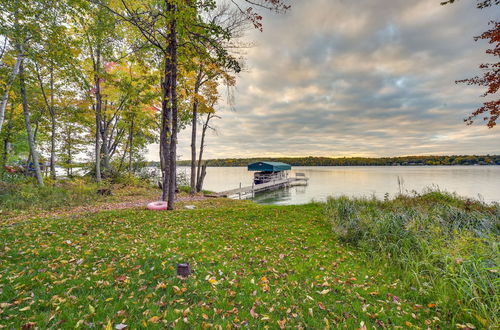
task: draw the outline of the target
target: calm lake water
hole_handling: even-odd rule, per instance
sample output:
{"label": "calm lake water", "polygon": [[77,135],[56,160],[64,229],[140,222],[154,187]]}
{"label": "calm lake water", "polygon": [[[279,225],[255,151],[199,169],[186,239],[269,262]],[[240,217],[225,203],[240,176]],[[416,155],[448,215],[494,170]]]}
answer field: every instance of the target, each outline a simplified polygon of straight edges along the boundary
{"label": "calm lake water", "polygon": [[[297,172],[305,173],[309,180],[308,186],[299,186],[267,192],[259,193],[253,198],[257,203],[266,204],[303,204],[312,201],[325,201],[328,196],[342,196],[368,197],[375,196],[382,199],[387,192],[393,198],[400,190],[398,179],[402,182],[402,189],[406,192],[416,191],[421,192],[428,188],[439,189],[443,191],[454,192],[462,196],[481,199],[487,202],[500,202],[500,166],[399,166],[347,167],[338,166],[334,167],[295,167],[289,172],[292,177]],[[246,167],[208,167],[204,188],[216,192],[237,188],[241,182],[242,186],[251,185],[253,172],[248,172]],[[187,175],[190,171],[184,167],[179,167],[179,171],[185,171]]]}

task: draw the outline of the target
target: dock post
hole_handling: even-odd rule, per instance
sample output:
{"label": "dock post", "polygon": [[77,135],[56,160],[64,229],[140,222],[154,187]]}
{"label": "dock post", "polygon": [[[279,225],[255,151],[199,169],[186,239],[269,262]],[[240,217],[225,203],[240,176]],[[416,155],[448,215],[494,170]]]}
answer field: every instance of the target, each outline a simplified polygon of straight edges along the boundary
{"label": "dock post", "polygon": [[254,185],[256,183],[252,182],[252,198],[256,197],[255,196]]}
{"label": "dock post", "polygon": [[241,201],[241,191],[242,185],[240,181],[239,188],[239,198]]}

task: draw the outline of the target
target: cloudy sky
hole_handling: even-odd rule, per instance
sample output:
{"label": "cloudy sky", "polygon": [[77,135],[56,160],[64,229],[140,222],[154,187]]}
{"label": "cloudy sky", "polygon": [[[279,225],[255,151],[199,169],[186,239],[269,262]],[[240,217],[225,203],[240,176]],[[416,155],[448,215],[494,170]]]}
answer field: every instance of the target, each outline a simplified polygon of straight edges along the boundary
{"label": "cloudy sky", "polygon": [[[473,0],[463,0],[451,6],[440,6],[440,0],[294,0],[290,12],[284,15],[264,14],[264,32],[251,31],[248,36],[256,45],[247,51],[246,60],[247,70],[239,75],[233,110],[223,101],[219,106],[221,119],[216,122],[217,131],[207,137],[207,158],[285,156],[368,156],[372,157],[404,155],[439,154],[473,154],[500,153],[500,126],[489,130],[480,119],[475,126],[466,126],[462,120],[484,100],[479,97],[483,89],[453,83],[458,79],[470,77],[478,73],[478,64],[493,59],[484,53],[488,45],[484,42],[474,42],[473,37],[486,30],[488,21],[500,17],[500,7],[483,10],[475,9]],[[189,159],[189,132],[185,131],[180,135],[179,152],[181,159]],[[157,146],[151,146],[150,159],[158,159]]]}

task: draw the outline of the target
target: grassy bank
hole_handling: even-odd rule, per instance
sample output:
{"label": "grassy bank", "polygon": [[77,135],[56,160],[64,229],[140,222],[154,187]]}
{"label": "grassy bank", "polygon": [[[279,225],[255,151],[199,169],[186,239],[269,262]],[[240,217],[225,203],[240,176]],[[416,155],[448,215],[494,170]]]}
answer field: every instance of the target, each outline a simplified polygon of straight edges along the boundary
{"label": "grassy bank", "polygon": [[431,298],[443,308],[453,312],[452,320],[464,319],[484,327],[500,324],[500,277],[498,271],[499,261],[500,207],[460,198],[449,194],[432,191],[415,197],[401,196],[392,201],[362,200],[354,200],[346,198],[330,199],[327,204],[327,215],[335,235],[343,242],[357,248],[360,254],[385,268],[388,273],[401,279],[403,285],[416,295],[423,295]]}
{"label": "grassy bank", "polygon": [[[331,219],[342,216],[347,200],[336,200],[329,203],[298,206],[259,206],[251,203],[216,199],[199,202],[197,210],[180,210],[172,212],[152,212],[145,210],[110,211],[62,218],[25,221],[0,227],[0,261],[0,325],[8,328],[26,326],[67,328],[80,327],[113,327],[118,326],[160,328],[167,326],[186,328],[207,326],[306,327],[345,326],[349,328],[411,326],[438,328],[491,326],[494,319],[459,301],[454,303],[443,296],[461,297],[462,293],[452,287],[445,291],[425,290],[430,285],[413,280],[412,267],[396,271],[396,255],[381,248],[369,251],[363,242],[366,237],[353,241],[341,235],[341,231],[332,232]],[[410,199],[405,202],[379,202],[354,201],[355,206],[373,203],[372,209],[390,214],[399,209],[398,203],[417,210],[424,201]],[[175,265],[180,262],[190,262],[195,271],[186,281],[175,276]],[[475,203],[470,212],[498,212]],[[498,299],[494,285],[493,298]],[[454,198],[448,204],[458,203]]]}
{"label": "grassy bank", "polygon": [[[25,214],[29,216],[53,211],[57,212],[81,206],[88,206],[139,199],[156,200],[160,193],[146,181],[130,176],[124,176],[116,180],[104,182],[100,184],[93,182],[90,178],[82,177],[70,179],[62,179],[55,181],[46,178],[45,186],[39,187],[30,177],[8,175],[1,178],[6,180],[0,180],[0,221]],[[103,195],[98,193],[99,188],[108,190],[112,195]]]}

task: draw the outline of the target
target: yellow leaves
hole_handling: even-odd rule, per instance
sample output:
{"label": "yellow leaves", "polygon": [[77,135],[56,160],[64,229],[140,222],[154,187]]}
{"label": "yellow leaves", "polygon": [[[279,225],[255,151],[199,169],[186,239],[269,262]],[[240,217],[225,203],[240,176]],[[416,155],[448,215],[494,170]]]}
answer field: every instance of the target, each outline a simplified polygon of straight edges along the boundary
{"label": "yellow leaves", "polygon": [[26,306],[26,307],[19,309],[19,311],[26,311],[30,310],[30,306]]}
{"label": "yellow leaves", "polygon": [[113,328],[112,329],[112,324],[110,320],[109,319],[105,328],[105,330],[112,330]]}
{"label": "yellow leaves", "polygon": [[164,282],[160,282],[160,284],[159,282],[155,288],[155,290],[157,290],[161,289],[166,288],[166,284]]}
{"label": "yellow leaves", "polygon": [[184,287],[180,288],[176,286],[174,286],[172,287],[175,293],[175,294],[180,295],[181,295],[188,290],[186,289],[188,288]]}
{"label": "yellow leaves", "polygon": [[463,324],[459,324],[457,323],[456,325],[458,329],[464,329],[468,330],[472,329],[476,329],[476,328],[473,324],[469,323]]}
{"label": "yellow leaves", "polygon": [[431,303],[430,302],[427,306],[429,307],[427,308],[434,308],[437,306],[435,304]]}
{"label": "yellow leaves", "polygon": [[91,314],[95,314],[95,308],[91,305],[87,306],[89,307],[89,311]]}
{"label": "yellow leaves", "polygon": [[210,284],[215,285],[218,283],[215,277],[211,277],[207,280]]}
{"label": "yellow leaves", "polygon": [[202,316],[202,317],[204,320],[208,320],[209,318],[207,314],[203,313]]}
{"label": "yellow leaves", "polygon": [[150,323],[158,323],[160,321],[160,317],[156,316],[154,316],[152,317],[148,320]]}

